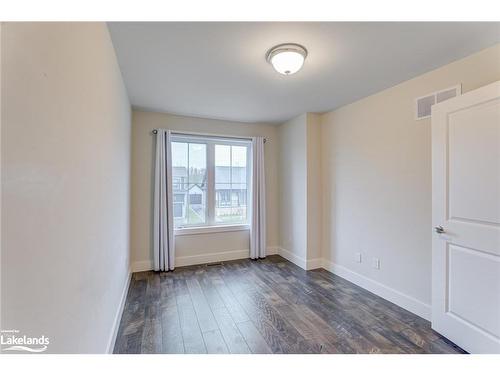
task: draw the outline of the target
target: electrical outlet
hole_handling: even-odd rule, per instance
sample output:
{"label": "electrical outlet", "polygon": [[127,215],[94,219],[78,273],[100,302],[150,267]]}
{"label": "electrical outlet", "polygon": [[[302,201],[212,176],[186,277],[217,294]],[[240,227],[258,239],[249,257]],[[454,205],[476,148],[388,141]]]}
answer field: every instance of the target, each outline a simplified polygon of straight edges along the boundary
{"label": "electrical outlet", "polygon": [[372,263],[373,268],[378,269],[380,269],[380,262],[379,258],[373,258]]}
{"label": "electrical outlet", "polygon": [[356,252],[358,253],[355,253],[355,260],[357,263],[361,263],[362,261],[362,254],[360,252]]}

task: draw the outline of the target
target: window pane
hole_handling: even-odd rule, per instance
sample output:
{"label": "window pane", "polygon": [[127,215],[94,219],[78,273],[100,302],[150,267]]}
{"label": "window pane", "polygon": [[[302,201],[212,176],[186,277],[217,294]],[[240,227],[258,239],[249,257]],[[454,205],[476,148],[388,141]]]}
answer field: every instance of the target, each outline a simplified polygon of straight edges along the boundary
{"label": "window pane", "polygon": [[247,147],[243,146],[232,146],[232,166],[235,167],[246,167]]}
{"label": "window pane", "polygon": [[189,225],[200,224],[205,223],[206,213],[206,198],[207,194],[206,178],[207,174],[206,167],[206,144],[190,143],[189,146],[189,157],[188,161],[189,167],[189,174],[188,178],[189,182],[189,189],[188,193],[189,199],[188,204],[187,221]]}
{"label": "window pane", "polygon": [[225,145],[215,145],[215,164],[219,166],[230,166],[231,150],[231,146]]}
{"label": "window pane", "polygon": [[215,145],[215,184],[226,183],[231,183],[230,169],[231,151],[231,146],[223,145]]}
{"label": "window pane", "polygon": [[172,172],[173,184],[174,190],[179,189],[181,184],[187,183],[188,157],[188,143],[172,142]]}
{"label": "window pane", "polygon": [[186,209],[186,195],[188,180],[188,144],[184,142],[172,142],[172,176],[173,198],[174,202],[173,206],[174,226],[186,225],[185,215]]}
{"label": "window pane", "polygon": [[232,176],[231,183],[246,183],[247,179],[247,160],[246,162],[247,154],[247,147],[241,146],[232,146]]}
{"label": "window pane", "polygon": [[182,142],[172,142],[172,180],[174,205],[173,209],[174,219],[174,225],[178,226],[202,224],[206,222],[206,174],[207,169],[206,162],[206,144]]}
{"label": "window pane", "polygon": [[189,184],[206,184],[206,145],[202,144],[190,143],[189,146]]}
{"label": "window pane", "polygon": [[246,222],[247,218],[247,146],[215,145],[215,187],[215,218],[216,222],[225,224]]}

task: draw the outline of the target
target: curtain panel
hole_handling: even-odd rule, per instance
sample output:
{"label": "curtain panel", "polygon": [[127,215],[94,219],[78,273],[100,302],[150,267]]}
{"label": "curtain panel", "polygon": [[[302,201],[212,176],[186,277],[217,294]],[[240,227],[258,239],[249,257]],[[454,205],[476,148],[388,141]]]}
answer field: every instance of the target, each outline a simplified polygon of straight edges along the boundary
{"label": "curtain panel", "polygon": [[265,185],[264,152],[264,137],[254,137],[252,140],[252,196],[251,223],[250,250],[250,258],[253,259],[264,258],[266,255],[266,208]]}
{"label": "curtain panel", "polygon": [[174,269],[175,254],[173,224],[173,207],[172,184],[171,135],[170,130],[158,129],[156,136],[156,150],[155,169],[154,192],[153,245],[153,266],[155,271],[168,271]]}

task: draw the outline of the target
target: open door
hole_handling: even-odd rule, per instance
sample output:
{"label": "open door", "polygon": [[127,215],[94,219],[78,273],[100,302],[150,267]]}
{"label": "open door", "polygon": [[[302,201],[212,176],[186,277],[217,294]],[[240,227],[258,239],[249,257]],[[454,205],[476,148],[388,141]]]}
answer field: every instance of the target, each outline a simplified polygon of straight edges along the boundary
{"label": "open door", "polygon": [[432,246],[432,328],[466,350],[472,353],[500,353],[500,81],[436,105],[432,109],[432,211],[434,232]]}

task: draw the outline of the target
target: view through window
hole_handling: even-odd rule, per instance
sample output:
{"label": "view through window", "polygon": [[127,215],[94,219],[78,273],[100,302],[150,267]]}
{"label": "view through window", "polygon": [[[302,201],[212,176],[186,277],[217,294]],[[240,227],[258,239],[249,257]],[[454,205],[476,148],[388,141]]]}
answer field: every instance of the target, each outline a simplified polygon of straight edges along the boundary
{"label": "view through window", "polygon": [[246,224],[248,220],[249,180],[250,174],[248,163],[250,148],[250,141],[215,139],[200,137],[183,137],[173,137],[172,146],[172,174],[174,227],[184,227],[237,224]]}
{"label": "view through window", "polygon": [[247,146],[221,145],[215,144],[215,185],[216,201],[215,218],[216,222],[225,223],[241,222],[246,220],[247,214]]}
{"label": "view through window", "polygon": [[207,144],[183,142],[172,142],[172,153],[173,169],[172,167],[174,224],[175,226],[190,225],[197,225],[206,223],[207,172],[206,154]]}

